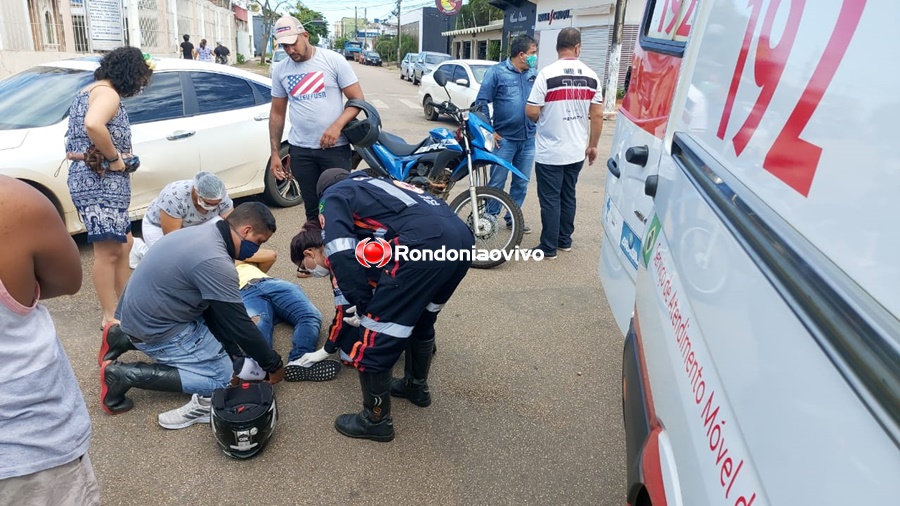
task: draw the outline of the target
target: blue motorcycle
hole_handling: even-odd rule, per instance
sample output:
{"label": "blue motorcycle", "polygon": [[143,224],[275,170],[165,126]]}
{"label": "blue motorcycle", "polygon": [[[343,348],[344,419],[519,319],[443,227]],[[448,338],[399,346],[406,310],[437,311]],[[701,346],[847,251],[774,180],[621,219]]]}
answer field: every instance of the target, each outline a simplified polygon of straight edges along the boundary
{"label": "blue motorcycle", "polygon": [[[527,179],[521,172],[508,162],[492,154],[494,147],[493,128],[488,118],[478,111],[459,108],[449,100],[442,103],[430,103],[435,110],[454,119],[459,127],[453,132],[446,128],[433,129],[427,137],[417,144],[409,144],[398,136],[380,130],[377,141],[368,147],[354,146],[356,153],[354,168],[364,159],[372,176],[394,179],[417,187],[446,201],[456,183],[466,178],[469,186],[451,201],[450,206],[474,233],[477,250],[491,251],[502,250],[500,254],[479,254],[471,266],[478,268],[489,268],[503,263],[520,243],[523,235],[524,219],[520,208],[506,192],[486,186],[491,165],[501,165],[515,175]],[[442,88],[447,84],[446,74],[439,71],[433,77]]]}

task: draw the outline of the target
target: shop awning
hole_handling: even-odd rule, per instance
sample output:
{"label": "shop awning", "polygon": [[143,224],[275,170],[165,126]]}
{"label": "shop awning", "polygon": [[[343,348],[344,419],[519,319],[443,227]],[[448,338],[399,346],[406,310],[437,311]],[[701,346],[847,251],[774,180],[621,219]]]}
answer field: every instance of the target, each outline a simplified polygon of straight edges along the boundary
{"label": "shop awning", "polygon": [[441,32],[441,36],[451,36],[473,34],[498,30],[502,31],[503,25],[503,19],[495,21],[488,25],[480,26],[469,28],[450,31]]}

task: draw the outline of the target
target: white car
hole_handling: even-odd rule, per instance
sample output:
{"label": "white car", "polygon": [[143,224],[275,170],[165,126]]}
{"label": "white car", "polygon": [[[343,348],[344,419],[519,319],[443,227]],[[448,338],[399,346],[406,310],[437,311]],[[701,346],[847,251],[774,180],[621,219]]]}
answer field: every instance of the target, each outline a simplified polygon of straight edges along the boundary
{"label": "white car", "polygon": [[[138,95],[123,100],[132,126],[133,153],[140,157],[141,166],[132,176],[132,198],[129,213],[132,220],[141,219],[148,206],[166,184],[176,180],[188,179],[201,170],[215,173],[224,181],[231,197],[263,193],[270,203],[285,207],[303,203],[296,180],[277,181],[269,169],[268,121],[271,101],[271,79],[228,66],[182,59],[157,59],[151,83]],[[0,173],[27,182],[45,194],[56,205],[71,234],[83,232],[85,228],[71,200],[67,184],[68,166],[65,144],[69,108],[76,93],[90,83],[99,60],[96,56],[39,65],[0,81]],[[281,158],[289,164],[287,144],[283,138]]]}
{"label": "white car", "polygon": [[274,68],[277,63],[288,58],[288,56],[284,50],[280,45],[274,52],[270,62],[269,71],[270,78]]}
{"label": "white car", "polygon": [[[487,70],[498,62],[485,60],[448,60],[438,65],[434,71],[422,77],[418,97],[422,105],[426,118],[432,121],[438,119],[439,113],[431,106],[431,102],[439,103],[448,100],[448,91],[450,101],[461,108],[468,108],[474,103],[480,88],[480,84]],[[438,72],[444,72],[447,77],[446,91],[436,84],[433,75]]]}

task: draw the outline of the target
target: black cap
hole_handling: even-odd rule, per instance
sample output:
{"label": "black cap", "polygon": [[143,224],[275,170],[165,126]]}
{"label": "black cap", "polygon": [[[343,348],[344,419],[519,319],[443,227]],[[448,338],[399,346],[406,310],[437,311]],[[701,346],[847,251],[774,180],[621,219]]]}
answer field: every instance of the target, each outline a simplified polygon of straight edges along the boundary
{"label": "black cap", "polygon": [[323,171],[318,180],[316,189],[318,197],[321,198],[325,190],[334,184],[346,179],[349,175],[349,171],[339,168],[332,168]]}

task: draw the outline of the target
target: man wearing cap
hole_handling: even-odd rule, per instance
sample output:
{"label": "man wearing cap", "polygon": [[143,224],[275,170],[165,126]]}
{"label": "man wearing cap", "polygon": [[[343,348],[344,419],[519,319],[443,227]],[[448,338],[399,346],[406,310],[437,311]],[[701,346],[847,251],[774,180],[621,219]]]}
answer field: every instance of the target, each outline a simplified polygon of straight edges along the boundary
{"label": "man wearing cap", "polygon": [[[299,266],[309,270],[330,269],[347,304],[356,307],[357,338],[340,343],[341,358],[358,369],[363,397],[363,411],[342,415],[335,420],[335,429],[345,436],[386,442],[395,438],[391,410],[391,396],[405,398],[419,407],[430,406],[431,396],[427,381],[435,340],[435,323],[440,312],[467,273],[472,258],[464,255],[475,245],[472,233],[447,204],[405,183],[368,177],[363,171],[350,174],[340,169],[328,169],[319,178],[318,189],[321,198],[319,222],[323,225],[322,246],[292,244],[292,259],[299,258]],[[382,245],[382,262],[364,262],[357,257],[357,245]],[[324,349],[302,356],[297,365],[323,360],[335,346],[327,344]],[[403,351],[406,351],[405,378],[392,381],[391,370]],[[410,252],[405,258],[392,252],[402,246]],[[378,280],[374,290],[368,281],[373,269]],[[437,258],[434,251],[452,252]],[[385,256],[384,245],[391,250]]]}
{"label": "man wearing cap", "polygon": [[[276,179],[296,178],[303,198],[307,219],[315,219],[318,214],[318,201],[316,193],[316,183],[321,173],[328,168],[343,168],[349,170],[351,165],[351,151],[348,141],[341,133],[343,127],[360,112],[357,108],[344,108],[344,98],[365,99],[357,77],[346,59],[333,51],[318,49],[309,42],[309,35],[298,19],[285,15],[277,21],[274,28],[275,42],[283,47],[289,58],[275,64],[272,71],[272,98],[269,125],[271,156],[271,169]],[[284,167],[281,161],[280,152],[286,115],[289,110],[291,127],[288,137],[291,167]]]}
{"label": "man wearing cap", "polygon": [[224,182],[217,176],[208,172],[199,172],[193,179],[176,181],[165,186],[158,197],[152,201],[142,221],[142,241],[136,238],[129,259],[130,266],[134,269],[146,253],[163,235],[182,228],[204,224],[217,217],[226,218],[234,207],[232,200],[228,197]]}

